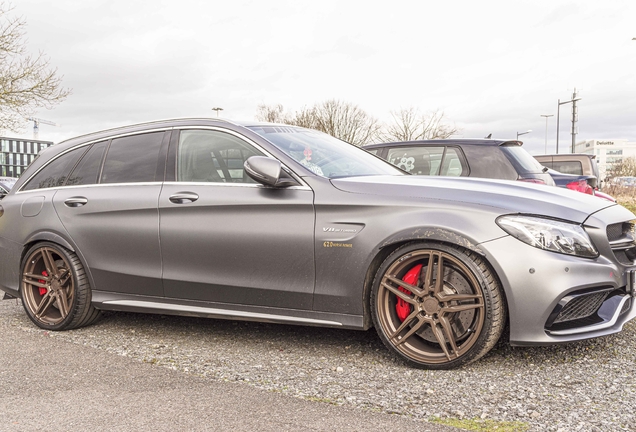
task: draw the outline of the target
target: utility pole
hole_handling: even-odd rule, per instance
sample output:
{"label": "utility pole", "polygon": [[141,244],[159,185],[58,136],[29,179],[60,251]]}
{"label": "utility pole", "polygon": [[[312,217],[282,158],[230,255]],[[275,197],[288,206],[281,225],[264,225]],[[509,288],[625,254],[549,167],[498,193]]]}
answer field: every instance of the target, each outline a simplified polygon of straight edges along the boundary
{"label": "utility pole", "polygon": [[[565,104],[572,103],[574,104],[577,101],[582,99],[576,97],[576,90],[574,90],[573,99],[563,102],[558,99],[557,110],[557,117],[556,140],[556,153],[559,154],[559,137],[560,127],[559,129],[560,121],[560,106]],[[575,136],[574,127],[575,111],[573,108],[573,124],[572,128],[573,138],[572,150],[574,150],[574,144]]]}
{"label": "utility pole", "polygon": [[572,137],[572,146],[571,153],[575,153],[575,141],[577,133],[576,127],[576,123],[578,120],[578,113],[576,103],[578,99],[577,98],[577,94],[576,89],[575,87],[573,92],[572,99],[572,129],[571,133]]}

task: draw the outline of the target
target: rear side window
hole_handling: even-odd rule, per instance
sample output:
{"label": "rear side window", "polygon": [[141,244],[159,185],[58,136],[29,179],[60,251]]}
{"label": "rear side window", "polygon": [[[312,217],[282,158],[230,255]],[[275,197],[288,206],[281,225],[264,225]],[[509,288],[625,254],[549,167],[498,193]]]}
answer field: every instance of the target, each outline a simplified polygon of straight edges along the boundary
{"label": "rear side window", "polygon": [[107,145],[106,141],[94,144],[83,157],[72,172],[66,182],[66,185],[85,185],[97,183],[103,155]]}
{"label": "rear side window", "polygon": [[121,183],[154,182],[157,169],[157,165],[161,147],[162,139],[165,132],[155,132],[153,133],[143,134],[113,139],[107,153],[104,165],[101,179],[101,183]]}
{"label": "rear side window", "polygon": [[553,163],[551,162],[543,162],[539,161],[542,165],[548,168],[553,169],[554,169],[553,167]]}
{"label": "rear side window", "polygon": [[250,156],[262,156],[262,153],[244,141],[230,134],[217,131],[201,130],[183,130],[180,134],[180,139],[178,157],[178,181],[195,182],[256,183],[244,171],[244,163]]}
{"label": "rear side window", "polygon": [[68,152],[57,158],[47,165],[34,176],[21,190],[31,190],[55,187],[64,185],[68,174],[80,158],[86,151],[88,147],[84,146]]}
{"label": "rear side window", "polygon": [[583,175],[583,170],[582,165],[580,161],[553,161],[551,168],[562,173],[578,175]]}
{"label": "rear side window", "polygon": [[465,145],[461,147],[465,154],[469,164],[471,177],[500,179],[511,180],[516,180],[519,176],[515,168],[501,150],[499,146],[483,145]]}

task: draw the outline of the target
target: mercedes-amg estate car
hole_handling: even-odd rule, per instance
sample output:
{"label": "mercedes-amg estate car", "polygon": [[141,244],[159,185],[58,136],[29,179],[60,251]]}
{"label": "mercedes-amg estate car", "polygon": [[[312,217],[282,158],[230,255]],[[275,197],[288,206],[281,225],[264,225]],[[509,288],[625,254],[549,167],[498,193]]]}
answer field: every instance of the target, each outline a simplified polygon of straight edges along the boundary
{"label": "mercedes-amg estate car", "polygon": [[375,328],[381,339],[394,354],[416,367],[451,368],[479,359],[493,347],[508,324],[510,344],[548,344],[580,340],[618,332],[636,313],[633,303],[636,249],[631,212],[616,204],[582,194],[515,181],[412,176],[369,153],[319,132],[291,126],[201,119],[183,119],[130,126],[78,137],[45,149],[0,203],[0,290],[21,299],[28,317],[40,328],[64,331],[93,323],[103,310],[159,313],[359,329]]}

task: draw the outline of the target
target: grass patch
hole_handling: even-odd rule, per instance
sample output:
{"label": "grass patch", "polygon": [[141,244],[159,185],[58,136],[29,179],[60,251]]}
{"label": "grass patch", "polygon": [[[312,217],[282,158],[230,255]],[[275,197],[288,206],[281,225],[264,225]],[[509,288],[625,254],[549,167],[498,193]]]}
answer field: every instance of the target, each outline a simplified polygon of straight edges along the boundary
{"label": "grass patch", "polygon": [[329,398],[306,396],[307,397],[303,397],[303,399],[314,402],[325,403],[333,405],[339,405],[337,401]]}
{"label": "grass patch", "polygon": [[528,430],[529,426],[527,423],[516,421],[511,422],[507,421],[483,420],[479,419],[465,419],[447,418],[443,419],[436,417],[434,417],[428,420],[433,423],[454,427],[470,431],[492,431],[494,430],[504,432],[524,432]]}

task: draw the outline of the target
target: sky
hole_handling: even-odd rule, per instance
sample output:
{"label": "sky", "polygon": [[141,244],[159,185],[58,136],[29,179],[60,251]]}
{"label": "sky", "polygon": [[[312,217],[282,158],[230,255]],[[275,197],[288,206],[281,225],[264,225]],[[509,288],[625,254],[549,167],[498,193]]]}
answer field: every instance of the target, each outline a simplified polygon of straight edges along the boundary
{"label": "sky", "polygon": [[[391,121],[391,112],[414,106],[424,112],[442,110],[448,122],[456,126],[465,138],[515,138],[517,132],[533,131],[520,137],[526,149],[534,154],[555,152],[557,101],[569,101],[575,88],[578,92],[578,139],[625,139],[636,141],[636,39],[636,0],[519,1],[509,0],[452,1],[396,0],[247,1],[77,0],[18,0],[13,13],[26,19],[29,52],[45,52],[73,94],[52,110],[40,109],[34,116],[58,123],[59,127],[40,125],[40,139],[58,142],[84,133],[141,122],[177,117],[216,117],[211,108],[222,107],[221,117],[238,120],[253,120],[260,104],[281,104],[290,112],[331,98],[353,103],[381,121]],[[559,151],[567,152],[571,143],[571,104],[561,105]],[[25,121],[23,133],[4,132],[8,136],[32,138],[32,123]]]}

